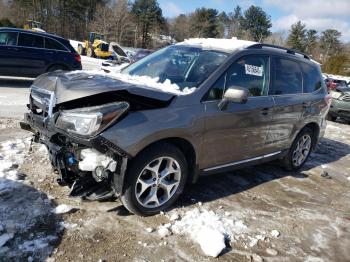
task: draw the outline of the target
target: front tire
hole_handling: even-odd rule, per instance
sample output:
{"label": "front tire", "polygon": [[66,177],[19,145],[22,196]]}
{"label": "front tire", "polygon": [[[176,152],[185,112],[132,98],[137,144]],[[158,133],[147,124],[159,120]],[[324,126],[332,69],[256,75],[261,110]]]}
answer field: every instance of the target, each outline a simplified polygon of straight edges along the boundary
{"label": "front tire", "polygon": [[336,122],[337,117],[333,116],[332,115],[328,113],[326,117],[326,120],[334,122],[335,120]]}
{"label": "front tire", "polygon": [[182,152],[176,147],[167,143],[160,143],[146,149],[133,159],[128,168],[125,179],[125,190],[120,199],[125,207],[131,212],[137,215],[147,216],[156,214],[168,208],[178,199],[184,188],[187,179],[188,169],[186,160]]}
{"label": "front tire", "polygon": [[316,139],[312,130],[311,129],[306,127],[307,128],[302,129],[301,131],[295,139],[292,145],[289,150],[288,154],[284,157],[282,161],[284,166],[288,171],[299,170],[304,164],[307,160],[311,152]]}

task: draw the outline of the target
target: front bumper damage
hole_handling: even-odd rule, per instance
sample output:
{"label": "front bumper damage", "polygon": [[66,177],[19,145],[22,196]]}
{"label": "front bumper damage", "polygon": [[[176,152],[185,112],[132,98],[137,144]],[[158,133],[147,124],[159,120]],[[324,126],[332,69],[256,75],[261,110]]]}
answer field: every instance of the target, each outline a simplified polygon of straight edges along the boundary
{"label": "front bumper damage", "polygon": [[76,137],[57,129],[54,124],[56,117],[54,113],[50,116],[47,114],[38,114],[34,108],[32,100],[29,106],[30,112],[25,114],[24,119],[20,124],[22,129],[33,132],[33,142],[42,143],[47,147],[51,163],[54,170],[58,175],[57,181],[59,185],[71,187],[70,194],[71,197],[80,197],[90,200],[103,200],[114,197],[120,196],[123,192],[124,178],[128,160],[130,156],[116,145],[100,135],[87,139]]}

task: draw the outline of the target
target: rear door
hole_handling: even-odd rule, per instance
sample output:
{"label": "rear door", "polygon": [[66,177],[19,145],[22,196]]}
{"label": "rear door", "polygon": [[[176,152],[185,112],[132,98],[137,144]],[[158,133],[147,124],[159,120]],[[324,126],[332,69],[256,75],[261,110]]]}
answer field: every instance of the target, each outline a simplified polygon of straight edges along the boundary
{"label": "rear door", "polygon": [[[234,162],[242,161],[266,154],[271,153],[271,149],[267,140],[271,122],[274,103],[272,97],[268,97],[270,62],[269,56],[263,55],[248,55],[240,58],[233,63],[223,76],[222,75],[210,90],[204,101],[206,108],[205,131],[203,137],[203,147],[201,159],[203,160],[202,166],[210,169],[221,165],[228,165]],[[250,93],[248,100],[245,104],[230,103],[225,110],[220,110],[217,105],[222,99],[224,91],[230,87],[243,87],[248,89]]]}
{"label": "rear door", "polygon": [[20,62],[20,67],[19,69],[22,75],[30,77],[35,77],[45,72],[47,63],[48,63],[49,59],[46,55],[44,47],[44,37],[36,34],[26,33],[20,32],[18,39],[18,55],[21,57]]}
{"label": "rear door", "polygon": [[301,68],[298,62],[293,60],[281,57],[273,57],[272,62],[272,83],[269,94],[274,99],[275,105],[273,112],[273,116],[271,125],[271,129],[269,133],[269,140],[273,142],[276,148],[280,150],[288,148],[290,145],[290,141],[297,128],[297,125],[300,120],[304,110],[305,104],[305,98],[303,94],[303,81]]}
{"label": "rear door", "polygon": [[18,75],[18,68],[20,61],[18,54],[17,42],[18,34],[17,32],[5,31],[0,31],[0,75],[10,76],[14,75]]}

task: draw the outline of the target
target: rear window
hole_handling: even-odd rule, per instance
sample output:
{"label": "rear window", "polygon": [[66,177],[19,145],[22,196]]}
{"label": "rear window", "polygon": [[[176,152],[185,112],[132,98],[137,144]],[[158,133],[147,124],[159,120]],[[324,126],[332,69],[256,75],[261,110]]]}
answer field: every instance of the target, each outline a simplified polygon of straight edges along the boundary
{"label": "rear window", "polygon": [[126,58],[127,55],[125,53],[119,46],[115,45],[114,44],[113,49],[119,56],[125,56]]}
{"label": "rear window", "polygon": [[302,93],[302,75],[300,67],[298,63],[294,61],[281,58],[275,58],[275,68],[273,78],[273,82],[272,89],[270,94],[274,95],[295,94]]}
{"label": "rear window", "polygon": [[17,43],[17,37],[18,33],[14,32],[0,32],[0,45],[16,45]]}
{"label": "rear window", "polygon": [[50,38],[45,38],[45,48],[48,49],[56,50],[67,51],[67,50],[62,44],[57,41]]}
{"label": "rear window", "polygon": [[41,36],[33,35],[35,34],[20,33],[19,36],[18,42],[18,46],[32,47],[39,48],[44,48],[44,38]]}
{"label": "rear window", "polygon": [[316,66],[312,66],[308,64],[304,63],[301,63],[301,66],[303,74],[303,80],[304,78],[303,85],[303,92],[306,93],[310,93],[315,91],[321,88],[323,82],[322,77],[320,72]]}

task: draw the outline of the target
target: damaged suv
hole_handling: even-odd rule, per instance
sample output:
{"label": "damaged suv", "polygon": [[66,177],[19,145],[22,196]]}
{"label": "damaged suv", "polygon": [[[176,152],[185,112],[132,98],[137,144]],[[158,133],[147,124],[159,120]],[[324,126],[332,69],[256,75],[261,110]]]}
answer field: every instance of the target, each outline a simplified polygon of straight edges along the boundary
{"label": "damaged suv", "polygon": [[70,195],[92,200],[99,200],[118,197],[129,211],[139,215],[152,215],[170,207],[183,191],[186,183],[194,183],[200,175],[210,174],[279,159],[289,171],[299,169],[305,162],[318,140],[324,133],[330,100],[318,65],[306,56],[295,51],[274,46],[233,39],[193,39],[162,49],[112,75],[83,72],[51,72],[38,77],[31,87],[29,110],[21,124],[22,128],[34,132],[34,141],[47,145],[52,165],[59,175],[58,182],[71,188]]}

